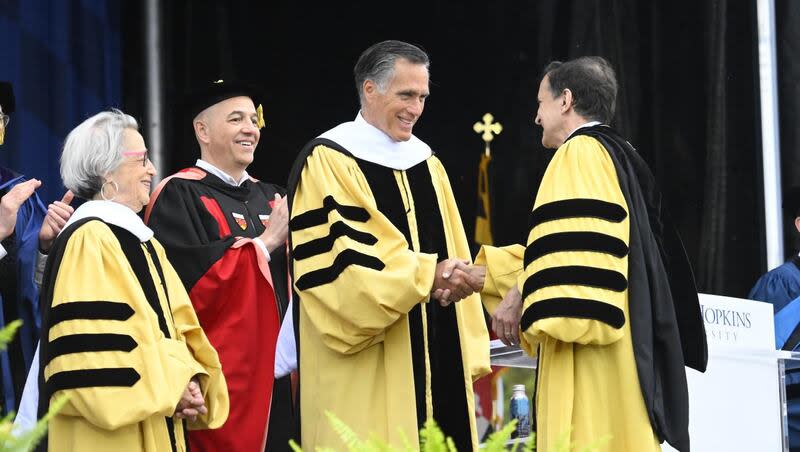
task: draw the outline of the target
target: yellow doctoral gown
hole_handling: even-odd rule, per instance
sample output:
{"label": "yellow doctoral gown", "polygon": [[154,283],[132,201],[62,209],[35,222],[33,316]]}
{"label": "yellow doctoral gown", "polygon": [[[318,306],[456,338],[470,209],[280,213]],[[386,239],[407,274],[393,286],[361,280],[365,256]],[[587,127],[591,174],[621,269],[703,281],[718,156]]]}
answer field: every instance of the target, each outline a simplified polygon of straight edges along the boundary
{"label": "yellow doctoral gown", "polygon": [[317,446],[344,448],[325,415],[326,410],[336,415],[364,439],[374,435],[396,446],[419,444],[418,427],[432,416],[460,446],[477,450],[472,381],[489,372],[488,336],[478,294],[444,308],[429,300],[437,261],[450,257],[470,258],[469,248],[447,175],[439,160],[432,156],[403,171],[358,159],[341,150],[312,143],[301,156],[302,172],[292,201],[290,224],[295,283],[299,296],[299,355],[303,449],[312,450]]}
{"label": "yellow doctoral gown", "polygon": [[[43,315],[41,357],[46,385],[40,388],[40,403],[51,393],[52,400],[67,395],[68,402],[49,423],[49,451],[184,451],[186,434],[183,421],[172,416],[191,377],[198,376],[209,413],[188,424],[190,428],[215,428],[223,424],[229,412],[227,390],[217,354],[206,338],[179,278],[167,258],[163,248],[155,239],[148,240],[160,263],[160,273],[147,246],[136,237],[123,230],[142,251],[150,275],[138,275],[153,278],[161,317],[149,303],[143,287],[112,228],[122,229],[92,218],[58,238],[66,241],[57,256],[50,255],[54,268],[46,270],[44,285],[52,289],[52,302]],[[169,333],[169,338],[162,332],[164,327]]]}
{"label": "yellow doctoral gown", "polygon": [[557,150],[543,177],[531,217],[531,227],[526,248],[515,246],[502,248],[484,247],[476,259],[477,264],[488,265],[483,297],[488,310],[492,312],[510,287],[515,284],[524,298],[520,345],[532,356],[538,355],[539,363],[536,392],[537,450],[551,451],[571,428],[571,441],[577,448],[600,442],[599,450],[618,452],[659,451],[659,443],[652,429],[639,384],[630,331],[627,283],[630,224],[628,210],[611,157],[595,138],[578,136],[569,140]]}

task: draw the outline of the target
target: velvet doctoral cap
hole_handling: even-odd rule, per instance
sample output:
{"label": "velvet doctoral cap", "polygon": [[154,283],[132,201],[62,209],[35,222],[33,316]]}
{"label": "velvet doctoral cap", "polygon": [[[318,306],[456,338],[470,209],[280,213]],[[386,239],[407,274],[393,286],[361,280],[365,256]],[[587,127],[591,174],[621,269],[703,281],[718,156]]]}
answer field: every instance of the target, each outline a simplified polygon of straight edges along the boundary
{"label": "velvet doctoral cap", "polygon": [[261,103],[262,95],[259,88],[249,82],[237,81],[217,80],[202,85],[193,90],[186,96],[184,109],[190,118],[194,118],[206,109],[218,103],[231,98],[243,96],[251,98],[256,108],[259,118],[259,127],[263,127],[264,123],[263,118],[263,111]]}

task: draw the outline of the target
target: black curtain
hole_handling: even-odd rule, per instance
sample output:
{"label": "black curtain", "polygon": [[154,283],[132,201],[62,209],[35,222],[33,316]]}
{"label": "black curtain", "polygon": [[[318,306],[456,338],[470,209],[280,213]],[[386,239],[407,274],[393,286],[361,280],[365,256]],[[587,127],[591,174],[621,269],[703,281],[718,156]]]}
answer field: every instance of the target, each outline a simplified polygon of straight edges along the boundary
{"label": "black curtain", "polygon": [[[191,164],[198,154],[188,119],[181,116],[178,103],[187,88],[197,83],[233,77],[258,80],[266,90],[265,114],[267,122],[250,174],[283,185],[294,157],[305,142],[341,122],[351,120],[359,109],[351,70],[361,50],[382,39],[401,39],[420,45],[431,55],[431,96],[414,133],[430,144],[447,167],[468,235],[472,235],[476,205],[477,168],[483,144],[471,126],[488,110],[504,125],[504,132],[493,141],[492,188],[495,202],[493,216],[495,241],[500,244],[525,242],[527,218],[542,171],[551,154],[540,146],[541,130],[533,125],[540,74],[547,61],[597,54],[608,58],[616,69],[621,88],[614,124],[648,161],[662,188],[667,205],[685,241],[701,291],[744,297],[763,269],[761,186],[755,35],[755,3],[723,0],[652,2],[629,0],[541,0],[534,2],[454,2],[435,0],[378,8],[374,2],[332,2],[313,4],[305,2],[243,0],[229,3],[194,1],[162,2],[166,86],[169,172]],[[126,107],[140,118],[144,117],[141,5],[127,2],[123,68]]]}
{"label": "black curtain", "polygon": [[781,178],[784,189],[784,240],[787,257],[792,254],[796,255],[800,249],[800,242],[794,220],[800,206],[800,197],[794,188],[800,187],[800,26],[800,3],[789,0],[775,0],[776,28],[778,79],[778,101],[781,153]]}

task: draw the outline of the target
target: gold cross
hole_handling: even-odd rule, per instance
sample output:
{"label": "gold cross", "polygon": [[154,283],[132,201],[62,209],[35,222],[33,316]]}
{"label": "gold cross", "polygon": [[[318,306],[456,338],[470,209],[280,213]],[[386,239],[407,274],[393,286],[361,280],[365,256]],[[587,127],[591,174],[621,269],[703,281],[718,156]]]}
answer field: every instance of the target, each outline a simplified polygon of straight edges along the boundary
{"label": "gold cross", "polygon": [[476,122],[473,126],[473,130],[477,133],[482,134],[482,138],[485,143],[485,152],[487,156],[490,155],[490,149],[489,144],[493,139],[495,135],[499,135],[502,131],[502,125],[498,122],[493,122],[495,117],[490,113],[485,113],[482,118],[482,122]]}

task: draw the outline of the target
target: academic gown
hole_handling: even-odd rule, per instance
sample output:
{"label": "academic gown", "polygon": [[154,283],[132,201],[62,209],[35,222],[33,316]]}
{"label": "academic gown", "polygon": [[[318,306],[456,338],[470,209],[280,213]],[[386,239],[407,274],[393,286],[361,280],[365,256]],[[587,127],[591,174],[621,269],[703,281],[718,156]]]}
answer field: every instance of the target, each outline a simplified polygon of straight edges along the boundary
{"label": "academic gown", "polygon": [[[38,288],[34,280],[35,264],[38,247],[38,235],[43,219],[46,215],[46,208],[35,191],[21,206],[18,212],[15,229],[11,236],[2,241],[2,245],[8,253],[0,262],[0,327],[4,327],[14,319],[21,319],[23,323],[15,338],[9,345],[8,349],[0,354],[0,379],[3,397],[0,403],[3,415],[17,409],[27,373],[31,365],[39,334],[40,322],[40,314],[38,300]],[[24,177],[0,166],[0,198],[16,185],[25,181]]]}
{"label": "academic gown", "polygon": [[[776,343],[776,349],[797,352],[800,347],[800,296],[787,304],[780,311],[775,313],[774,320]],[[786,361],[785,378],[788,421],[788,430],[790,447],[792,451],[800,449],[800,367],[792,362]]]}
{"label": "academic gown", "polygon": [[[39,417],[43,416],[54,398],[68,396],[67,404],[50,420],[46,445],[53,451],[186,451],[185,423],[172,415],[191,378],[198,376],[208,412],[189,424],[189,428],[217,428],[226,420],[229,406],[226,385],[217,354],[201,328],[186,292],[160,244],[154,239],[145,240],[119,224],[119,216],[132,216],[144,228],[139,218],[127,207],[107,201],[91,201],[78,208],[74,215],[77,219],[62,231],[49,255],[42,286],[43,307],[39,373]],[[103,205],[118,209],[107,222],[87,211]]]}
{"label": "academic gown", "polygon": [[252,239],[262,234],[268,222],[275,193],[284,193],[279,187],[252,179],[237,187],[229,185],[216,176],[193,166],[166,179],[154,191],[144,219],[163,244],[191,298],[201,324],[219,354],[227,380],[231,402],[231,413],[225,426],[217,430],[191,432],[190,440],[193,450],[253,451],[264,449],[265,440],[267,450],[285,451],[296,427],[293,419],[290,377],[274,380],[274,360],[276,343],[281,321],[288,305],[288,273],[285,248],[277,248],[268,258]]}
{"label": "academic gown", "polygon": [[789,303],[800,295],[800,257],[794,256],[792,259],[766,273],[760,277],[751,290],[748,296],[749,299],[770,303],[774,305],[774,311],[776,314],[780,311]]}
{"label": "academic gown", "polygon": [[600,451],[658,451],[660,442],[666,440],[678,450],[689,451],[688,398],[684,364],[704,371],[707,359],[705,334],[691,270],[678,237],[663,214],[650,172],[632,147],[607,126],[580,128],[557,150],[544,175],[530,219],[530,232],[526,247],[483,248],[475,262],[489,267],[484,291],[488,309],[492,310],[513,284],[522,293],[524,309],[521,321],[521,347],[539,359],[536,395],[537,450],[550,450],[571,427],[571,443],[582,447],[612,435]]}
{"label": "academic gown", "polygon": [[[324,412],[333,413],[365,440],[372,434],[395,446],[419,444],[418,430],[432,417],[462,451],[478,449],[472,381],[489,372],[488,335],[479,298],[476,294],[444,308],[429,298],[437,262],[447,258],[469,258],[470,251],[446,172],[435,155],[401,170],[352,156],[351,151],[328,139],[319,138],[309,143],[298,157],[289,179],[290,231],[295,288],[300,300],[294,303],[298,316],[301,435],[304,451],[320,447],[344,448]],[[383,134],[357,117],[356,124],[368,133]],[[376,139],[389,140],[384,134]]]}

